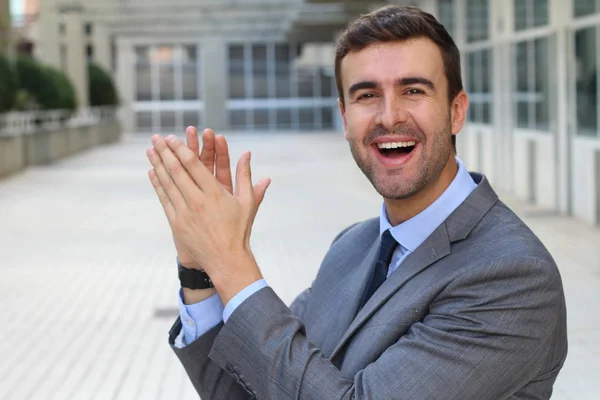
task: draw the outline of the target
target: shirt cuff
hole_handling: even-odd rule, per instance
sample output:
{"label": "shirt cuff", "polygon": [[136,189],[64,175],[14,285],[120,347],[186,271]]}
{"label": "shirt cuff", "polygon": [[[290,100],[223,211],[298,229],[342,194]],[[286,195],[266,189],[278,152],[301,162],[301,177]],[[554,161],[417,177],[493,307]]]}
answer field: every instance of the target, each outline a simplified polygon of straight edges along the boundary
{"label": "shirt cuff", "polygon": [[261,279],[251,284],[245,288],[233,297],[224,308],[222,316],[224,322],[226,323],[229,318],[238,307],[248,298],[255,293],[264,288],[268,286],[268,285],[264,279]]}
{"label": "shirt cuff", "polygon": [[189,305],[185,305],[183,301],[183,292],[181,288],[178,295],[180,317],[182,325],[184,345],[188,345],[217,325],[222,321],[223,306],[217,293],[203,301]]}

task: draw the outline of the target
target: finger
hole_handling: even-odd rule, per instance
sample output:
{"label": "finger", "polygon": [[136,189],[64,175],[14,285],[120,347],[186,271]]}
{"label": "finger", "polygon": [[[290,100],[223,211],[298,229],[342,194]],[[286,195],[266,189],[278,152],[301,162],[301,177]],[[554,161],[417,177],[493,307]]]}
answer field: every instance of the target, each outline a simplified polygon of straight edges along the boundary
{"label": "finger", "polygon": [[230,160],[229,151],[227,142],[224,136],[218,135],[215,139],[215,146],[216,150],[215,163],[216,170],[215,174],[218,181],[227,189],[229,193],[233,193],[233,185],[232,180]]}
{"label": "finger", "polygon": [[[158,153],[166,171],[174,183],[174,185],[180,192],[184,200],[185,204],[191,207],[203,195],[198,186],[190,176],[183,164],[187,161],[192,160],[201,165],[197,156],[178,138],[174,135],[169,135],[166,140],[159,135],[153,135],[153,144]],[[184,159],[174,153],[170,147],[171,141],[176,141],[181,149],[184,150]],[[181,204],[175,204],[176,209],[180,211]],[[160,171],[157,171],[160,179]]]}
{"label": "finger", "polygon": [[169,199],[168,195],[162,186],[154,168],[149,170],[148,175],[153,187],[162,206],[169,222],[170,222],[174,219],[176,215],[175,210]]}
{"label": "finger", "polygon": [[161,158],[156,149],[152,148],[147,151],[147,155],[156,173],[160,184],[167,195],[176,212],[186,206],[186,203],[179,189],[171,178],[165,167]]}
{"label": "finger", "polygon": [[238,161],[236,169],[236,182],[235,193],[236,197],[247,202],[251,202],[253,199],[253,191],[251,177],[251,166],[250,168],[251,155],[249,151],[244,152]]}
{"label": "finger", "polygon": [[197,128],[193,126],[189,126],[186,130],[186,142],[191,151],[195,154],[199,154],[200,152],[198,134]]}
{"label": "finger", "polygon": [[173,135],[171,135],[161,142],[166,147],[163,149],[165,156],[160,153],[169,171],[175,182],[182,192],[189,204],[198,199],[202,192],[214,192],[217,188],[217,182],[215,178],[200,160],[180,139]]}
{"label": "finger", "polygon": [[202,146],[202,150],[200,154],[200,161],[204,164],[211,174],[214,174],[215,170],[215,134],[213,130],[209,129],[204,129],[202,136],[202,140],[203,144]]}

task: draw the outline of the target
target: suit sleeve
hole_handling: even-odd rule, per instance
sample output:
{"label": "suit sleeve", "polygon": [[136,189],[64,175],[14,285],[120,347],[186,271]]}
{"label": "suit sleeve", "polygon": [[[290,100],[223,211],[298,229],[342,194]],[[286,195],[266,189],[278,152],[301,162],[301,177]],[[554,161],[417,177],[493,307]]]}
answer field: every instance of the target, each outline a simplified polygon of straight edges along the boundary
{"label": "suit sleeve", "polygon": [[507,399],[535,377],[542,367],[541,363],[548,349],[548,344],[564,313],[562,286],[558,272],[544,260],[529,259],[509,262],[500,260],[459,276],[432,303],[430,313],[382,353],[377,360],[352,377],[343,377],[338,369],[308,340],[301,320],[267,287],[252,296],[235,312],[216,338],[209,357],[222,367],[229,367],[236,372],[261,400],[299,399],[304,400],[374,400],[385,399],[460,400]]}
{"label": "suit sleeve", "polygon": [[[169,332],[169,343],[182,364],[198,394],[204,399],[217,400],[239,400],[255,398],[256,394],[252,387],[245,383],[240,375],[231,363],[219,365],[209,358],[209,353],[214,345],[215,339],[224,326],[223,321],[185,347],[180,348],[175,345],[176,338],[180,333],[183,326],[179,317]],[[289,309],[285,307],[288,313],[292,313],[299,319],[303,317],[310,295],[310,287],[300,294],[293,302]],[[334,239],[333,243],[355,225],[351,225],[339,233]],[[236,308],[242,307],[248,299]]]}

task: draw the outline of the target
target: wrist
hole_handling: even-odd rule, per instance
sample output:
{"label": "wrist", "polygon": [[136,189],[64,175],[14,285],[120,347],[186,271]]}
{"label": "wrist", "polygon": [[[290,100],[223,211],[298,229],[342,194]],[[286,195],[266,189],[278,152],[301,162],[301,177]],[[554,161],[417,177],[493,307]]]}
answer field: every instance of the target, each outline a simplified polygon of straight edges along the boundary
{"label": "wrist", "polygon": [[193,258],[186,256],[180,257],[182,256],[177,255],[177,259],[178,259],[180,264],[186,268],[189,269],[194,269],[199,270],[203,269],[200,266]]}
{"label": "wrist", "polygon": [[227,268],[219,269],[212,271],[210,277],[224,305],[228,304],[231,299],[240,292],[251,284],[260,280],[264,279],[254,258],[251,253],[246,253],[234,258],[227,264]]}
{"label": "wrist", "polygon": [[182,288],[183,299],[184,305],[190,305],[198,303],[203,301],[211,297],[217,293],[215,288],[206,289],[196,289]]}

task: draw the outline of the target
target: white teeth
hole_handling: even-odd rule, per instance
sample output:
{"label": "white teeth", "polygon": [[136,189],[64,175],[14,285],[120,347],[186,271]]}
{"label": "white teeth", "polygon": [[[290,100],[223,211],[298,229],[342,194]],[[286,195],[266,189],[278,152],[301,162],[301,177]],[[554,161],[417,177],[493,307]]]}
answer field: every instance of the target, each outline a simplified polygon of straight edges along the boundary
{"label": "white teeth", "polygon": [[378,148],[383,149],[388,149],[404,147],[408,147],[415,146],[417,142],[413,141],[408,141],[404,142],[395,142],[379,143],[377,144]]}

